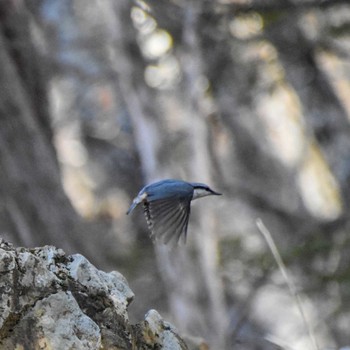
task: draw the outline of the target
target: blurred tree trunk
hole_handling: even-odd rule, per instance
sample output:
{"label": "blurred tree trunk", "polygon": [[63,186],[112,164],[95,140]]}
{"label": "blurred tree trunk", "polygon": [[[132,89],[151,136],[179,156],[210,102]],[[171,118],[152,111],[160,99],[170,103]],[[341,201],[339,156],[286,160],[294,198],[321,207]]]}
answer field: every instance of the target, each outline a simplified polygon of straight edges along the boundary
{"label": "blurred tree trunk", "polygon": [[[198,228],[197,248],[200,257],[196,264],[192,264],[189,251],[180,247],[171,251],[167,247],[160,245],[155,245],[155,251],[160,272],[164,281],[171,313],[183,330],[196,333],[198,329],[202,329],[202,334],[207,334],[213,348],[222,348],[225,340],[228,323],[225,317],[225,308],[223,300],[223,289],[218,276],[215,258],[217,245],[213,238],[209,223],[213,221],[211,213],[207,211],[199,213],[204,222]],[[120,1],[115,4],[116,20],[109,23],[112,28],[116,28],[114,46],[117,50],[116,59],[112,65],[115,69],[117,77],[117,82],[132,122],[136,148],[139,155],[142,169],[142,174],[146,183],[162,178],[175,177],[178,170],[170,169],[168,161],[162,162],[160,155],[162,151],[159,146],[164,143],[161,128],[159,111],[154,107],[156,100],[151,88],[145,84],[143,77],[144,67],[144,60],[139,50],[134,50],[137,46],[136,32],[129,20],[131,5],[128,1]],[[184,87],[189,96],[186,103],[194,134],[190,136],[193,141],[189,157],[191,165],[188,169],[194,182],[198,178],[205,180],[210,184],[210,175],[206,170],[210,161],[208,153],[201,154],[202,147],[207,144],[207,126],[202,120],[202,112],[196,110],[201,101],[202,96],[198,96],[196,89],[188,90],[192,83],[199,78],[200,72],[191,70],[198,62],[192,62],[192,48],[187,54],[186,63],[190,65],[186,71],[188,77]],[[191,22],[185,35],[193,36],[193,29]],[[201,304],[200,299],[207,300],[206,305]],[[192,42],[188,42],[185,51],[189,49]],[[209,319],[208,324],[203,323],[203,319]],[[194,15],[191,10],[190,16]]]}
{"label": "blurred tree trunk", "polygon": [[5,1],[0,4],[0,17],[1,21],[0,40],[0,85],[1,89],[0,100],[0,193],[1,197],[0,212],[0,227],[1,235],[18,244],[26,245],[53,244],[68,250],[72,250],[78,241],[75,235],[79,219],[63,190],[60,178],[60,172],[52,141],[52,133],[50,127],[44,70],[45,64],[38,53],[31,33],[35,25],[34,20],[23,2],[13,2]]}
{"label": "blurred tree trunk", "polygon": [[285,70],[287,79],[294,88],[302,103],[308,128],[308,132],[315,138],[340,186],[345,206],[349,209],[350,203],[349,183],[350,179],[350,131],[349,122],[345,111],[328,80],[324,73],[320,68],[315,57],[316,53],[312,41],[308,39],[301,29],[296,18],[292,16],[282,16],[279,20],[272,22],[267,29],[267,36],[271,41],[278,51],[279,56]]}
{"label": "blurred tree trunk", "polygon": [[[201,30],[199,16],[203,7],[200,3],[192,1],[184,14],[183,37],[183,62],[186,91],[188,91],[188,118],[191,122],[191,149],[192,159],[190,171],[194,179],[199,179],[209,184],[213,183],[212,177],[214,165],[210,152],[210,126],[209,122],[211,110],[206,95],[206,86],[200,83],[204,76],[203,68],[204,64],[200,48],[200,36]],[[208,302],[205,311],[210,322],[210,332],[208,336],[213,348],[224,349],[228,338],[229,320],[224,293],[223,285],[218,264],[219,238],[215,231],[215,211],[212,202],[202,202],[196,206],[200,211],[199,215],[198,230],[196,234],[196,244],[199,257],[198,261],[204,280],[204,287],[201,294],[207,294]]]}

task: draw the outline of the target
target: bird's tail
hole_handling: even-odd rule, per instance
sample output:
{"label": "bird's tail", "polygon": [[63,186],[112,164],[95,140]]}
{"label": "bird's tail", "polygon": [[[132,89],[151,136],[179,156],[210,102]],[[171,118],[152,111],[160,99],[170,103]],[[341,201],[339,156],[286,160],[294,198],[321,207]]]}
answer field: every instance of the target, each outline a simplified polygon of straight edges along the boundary
{"label": "bird's tail", "polygon": [[134,198],[133,202],[128,210],[126,214],[128,215],[130,213],[134,210],[137,205],[145,200],[146,200],[147,196],[147,194],[145,191],[144,193],[140,194],[135,198]]}
{"label": "bird's tail", "polygon": [[134,209],[137,205],[139,203],[136,203],[135,200],[129,208],[127,212],[126,211],[126,215],[129,215]]}
{"label": "bird's tail", "polygon": [[131,213],[140,202],[140,201],[138,197],[136,197],[133,201],[133,202],[126,213],[128,216]]}

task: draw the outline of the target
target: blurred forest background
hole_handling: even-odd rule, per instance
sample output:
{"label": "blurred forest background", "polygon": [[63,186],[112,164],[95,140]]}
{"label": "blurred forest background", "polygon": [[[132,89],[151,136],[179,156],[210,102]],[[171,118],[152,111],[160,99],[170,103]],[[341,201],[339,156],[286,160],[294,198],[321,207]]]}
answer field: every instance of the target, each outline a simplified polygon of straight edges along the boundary
{"label": "blurred forest background", "polygon": [[[16,245],[33,246],[54,244],[69,253],[80,252],[101,269],[122,271],[137,297],[130,307],[132,321],[140,320],[149,308],[155,308],[184,334],[205,339],[211,349],[340,349],[350,345],[350,186],[350,2],[335,0],[152,0],[138,1],[116,0],[1,0],[0,5],[0,236]],[[210,197],[193,203],[186,246],[171,250],[151,242],[141,209],[130,217],[125,214],[132,199],[144,184],[163,178],[175,178],[206,183],[225,195],[219,198]],[[256,224],[260,217],[271,232],[301,297],[309,325],[314,331],[317,344],[313,344],[292,296]]]}

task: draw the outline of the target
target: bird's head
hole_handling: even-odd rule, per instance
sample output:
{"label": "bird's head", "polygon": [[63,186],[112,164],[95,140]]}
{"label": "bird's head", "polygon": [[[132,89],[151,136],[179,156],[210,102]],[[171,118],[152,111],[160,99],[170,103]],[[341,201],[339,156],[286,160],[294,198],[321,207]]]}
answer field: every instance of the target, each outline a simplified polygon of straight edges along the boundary
{"label": "bird's head", "polygon": [[199,198],[211,195],[220,195],[222,194],[215,191],[213,191],[208,185],[201,183],[191,183],[191,186],[192,184],[194,190],[193,193],[193,200]]}

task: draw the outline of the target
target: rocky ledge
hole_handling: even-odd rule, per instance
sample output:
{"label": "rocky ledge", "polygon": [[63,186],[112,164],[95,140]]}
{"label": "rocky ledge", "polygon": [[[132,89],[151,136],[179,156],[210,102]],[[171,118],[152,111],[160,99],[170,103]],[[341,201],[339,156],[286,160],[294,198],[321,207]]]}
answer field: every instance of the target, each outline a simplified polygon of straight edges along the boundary
{"label": "rocky ledge", "polygon": [[76,349],[180,349],[189,349],[172,326],[163,320],[156,310],[151,310],[147,313],[144,320],[137,324],[130,324],[128,318],[128,306],[134,297],[125,278],[118,272],[107,273],[96,269],[84,256],[77,254],[68,256],[60,249],[50,246],[32,249],[16,248],[6,242],[0,242],[0,349]]}

